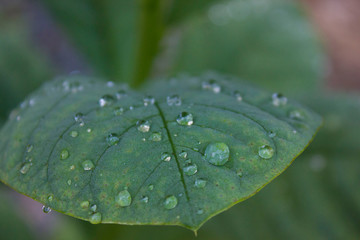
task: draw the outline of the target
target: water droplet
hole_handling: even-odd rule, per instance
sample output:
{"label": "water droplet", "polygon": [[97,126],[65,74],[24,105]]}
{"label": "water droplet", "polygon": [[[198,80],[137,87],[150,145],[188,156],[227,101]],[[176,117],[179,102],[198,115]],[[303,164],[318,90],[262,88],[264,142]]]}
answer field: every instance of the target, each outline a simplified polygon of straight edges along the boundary
{"label": "water droplet", "polygon": [[154,185],[152,184],[151,183],[148,187],[148,188],[151,192],[154,188]]}
{"label": "water droplet", "polygon": [[206,185],[207,181],[203,179],[196,179],[194,185],[196,188],[204,188]]}
{"label": "water droplet", "polygon": [[162,133],[160,132],[155,132],[151,134],[149,138],[149,140],[157,142],[162,140]]}
{"label": "water droplet", "polygon": [[148,203],[149,199],[147,196],[144,196],[139,200],[144,203]]}
{"label": "water droplet", "polygon": [[109,95],[105,95],[99,99],[99,103],[100,107],[103,107],[108,106],[114,103],[115,99],[113,96]]}
{"label": "water droplet", "polygon": [[171,155],[168,153],[166,152],[161,155],[161,160],[168,162],[171,160]]}
{"label": "water droplet", "polygon": [[205,159],[210,163],[214,165],[219,166],[223,165],[228,161],[230,152],[228,146],[224,143],[220,143],[212,143],[207,146],[205,152]]}
{"label": "water droplet", "polygon": [[298,110],[294,110],[290,112],[289,115],[290,118],[295,119],[302,120],[304,118],[302,113]]}
{"label": "water droplet", "polygon": [[97,205],[95,204],[91,206],[90,209],[92,212],[96,212],[97,210]]}
{"label": "water droplet", "polygon": [[27,163],[23,164],[20,170],[20,173],[25,174],[27,173],[32,165],[32,163]]}
{"label": "water droplet", "polygon": [[70,186],[72,184],[72,180],[70,178],[67,182],[68,185]]}
{"label": "water droplet", "polygon": [[191,176],[197,173],[198,169],[197,170],[197,165],[195,164],[190,164],[186,165],[183,169],[184,173],[189,176]]}
{"label": "water droplet", "polygon": [[141,132],[146,133],[144,132],[149,132],[150,128],[150,122],[148,121],[143,120],[139,120],[138,122],[137,120],[137,129]]}
{"label": "water droplet", "polygon": [[125,207],[130,205],[132,200],[130,193],[126,189],[124,190],[119,192],[119,193],[115,198],[116,203],[120,205],[121,207]]}
{"label": "water droplet", "polygon": [[52,202],[54,198],[53,195],[49,195],[48,197],[48,201],[51,202]]}
{"label": "water droplet", "polygon": [[179,153],[179,157],[181,157],[185,159],[187,158],[188,154],[186,151],[181,151],[183,152]]}
{"label": "water droplet", "polygon": [[110,147],[111,146],[118,144],[120,140],[118,136],[116,135],[118,134],[113,133],[109,134],[106,138],[107,143]]}
{"label": "water droplet", "polygon": [[114,82],[110,81],[109,80],[106,84],[107,87],[112,88],[114,86]]}
{"label": "water droplet", "polygon": [[272,131],[271,130],[268,134],[269,137],[272,138],[276,137],[276,133]]}
{"label": "water droplet", "polygon": [[235,91],[234,90],[233,95],[237,101],[240,101],[238,102],[242,101],[242,97],[240,93],[241,92]]}
{"label": "water droplet", "polygon": [[244,176],[243,175],[243,173],[241,169],[237,171],[236,174],[240,177]]}
{"label": "water droplet", "polygon": [[193,115],[191,113],[183,112],[179,114],[176,120],[179,125],[188,126],[189,126],[193,124]]}
{"label": "water droplet", "polygon": [[181,98],[177,95],[171,95],[173,96],[168,96],[167,99],[167,104],[170,106],[180,106],[182,103]]}
{"label": "water droplet", "polygon": [[80,204],[81,208],[86,209],[89,207],[90,203],[89,201],[82,201]]}
{"label": "water droplet", "polygon": [[89,133],[91,133],[92,129],[90,128],[88,128],[87,131]]}
{"label": "water droplet", "polygon": [[76,131],[71,131],[70,134],[71,137],[76,138],[78,136],[78,132]]}
{"label": "water droplet", "polygon": [[82,162],[82,166],[85,171],[93,170],[95,166],[94,165],[92,161],[90,160],[86,160]]}
{"label": "water droplet", "polygon": [[114,110],[114,115],[117,116],[122,115],[124,112],[124,108],[123,107],[119,107]]}
{"label": "water droplet", "polygon": [[198,215],[200,215],[204,213],[205,212],[201,209],[200,208],[197,212]]}
{"label": "water droplet", "polygon": [[151,96],[147,96],[143,99],[144,105],[144,106],[153,105],[155,102],[155,98]]}
{"label": "water droplet", "polygon": [[74,120],[79,123],[81,123],[85,120],[83,120],[84,117],[82,113],[76,113],[74,117]]}
{"label": "water droplet", "polygon": [[29,144],[28,146],[27,144],[26,150],[29,154],[33,149],[33,145]]}
{"label": "water droplet", "polygon": [[44,213],[48,213],[51,212],[51,208],[47,206],[44,205],[42,208],[42,210]]}
{"label": "water droplet", "polygon": [[64,149],[63,149],[60,154],[60,158],[63,160],[67,159],[69,157],[69,153],[68,150]]}
{"label": "water droplet", "polygon": [[135,109],[134,106],[130,106],[129,109],[130,110],[134,110]]}
{"label": "water droplet", "polygon": [[164,202],[164,207],[169,210],[175,208],[177,205],[178,201],[176,197],[172,195],[167,197],[166,198]]}
{"label": "water droplet", "polygon": [[127,94],[125,90],[119,90],[116,94],[117,99],[120,99],[127,96]]}
{"label": "water droplet", "polygon": [[90,219],[90,223],[94,224],[98,224],[101,223],[102,218],[101,213],[95,213],[91,215]]}
{"label": "water droplet", "polygon": [[286,105],[288,100],[286,100],[288,99],[281,94],[279,93],[274,93],[272,96],[272,101],[273,105],[278,107],[279,106]]}
{"label": "water droplet", "polygon": [[71,171],[75,169],[75,165],[71,165],[70,168]]}
{"label": "water droplet", "polygon": [[260,157],[265,159],[269,159],[273,156],[274,152],[273,148],[268,145],[264,145],[260,147],[258,153]]}
{"label": "water droplet", "polygon": [[204,81],[202,84],[202,88],[204,89],[213,91],[215,93],[219,93],[221,90],[221,86],[218,84],[217,84],[215,80],[210,80],[208,81]]}

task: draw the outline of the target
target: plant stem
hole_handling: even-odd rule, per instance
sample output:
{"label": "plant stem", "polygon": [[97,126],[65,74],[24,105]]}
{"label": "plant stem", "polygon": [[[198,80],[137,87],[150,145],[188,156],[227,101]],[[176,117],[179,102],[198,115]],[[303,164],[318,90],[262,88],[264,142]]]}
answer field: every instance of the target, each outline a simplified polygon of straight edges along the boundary
{"label": "plant stem", "polygon": [[144,83],[150,72],[153,65],[153,61],[158,51],[160,41],[162,38],[164,30],[164,21],[162,11],[162,0],[140,0],[140,4],[139,29],[139,37],[135,62],[134,67],[134,73],[133,78],[131,82],[131,87],[139,87],[143,83]]}

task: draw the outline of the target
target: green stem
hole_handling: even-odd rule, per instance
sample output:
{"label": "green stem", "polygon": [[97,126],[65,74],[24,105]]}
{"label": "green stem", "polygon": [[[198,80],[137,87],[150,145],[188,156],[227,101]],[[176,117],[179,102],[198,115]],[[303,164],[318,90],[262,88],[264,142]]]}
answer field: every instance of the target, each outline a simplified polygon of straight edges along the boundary
{"label": "green stem", "polygon": [[138,87],[144,83],[150,72],[153,65],[153,61],[158,51],[160,41],[162,38],[164,31],[164,24],[162,8],[162,0],[140,0],[140,4],[139,29],[139,37],[135,62],[134,67],[134,73],[133,78],[131,82],[131,87]]}

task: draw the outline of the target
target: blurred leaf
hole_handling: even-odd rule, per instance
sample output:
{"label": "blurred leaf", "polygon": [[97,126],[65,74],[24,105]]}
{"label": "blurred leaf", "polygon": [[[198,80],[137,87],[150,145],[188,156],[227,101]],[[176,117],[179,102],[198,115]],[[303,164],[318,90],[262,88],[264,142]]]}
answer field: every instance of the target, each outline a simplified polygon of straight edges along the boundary
{"label": "blurred leaf", "polygon": [[196,230],[211,217],[252,196],[289,166],[308,144],[321,123],[321,118],[311,111],[281,96],[273,95],[227,77],[212,74],[199,77],[184,77],[175,81],[158,83],[148,92],[157,98],[147,97],[135,92],[119,93],[120,86],[77,77],[48,83],[26,100],[0,132],[0,147],[1,151],[0,174],[2,180],[17,190],[60,212],[95,223],[108,223],[156,225],[177,225]]}
{"label": "blurred leaf", "polygon": [[301,11],[296,1],[278,0],[271,1],[255,0],[235,0],[214,5],[210,8],[206,14],[193,20],[185,25],[183,35],[178,50],[176,59],[171,71],[175,73],[182,72],[198,73],[209,69],[234,74],[258,84],[270,90],[287,94],[297,94],[301,92],[313,91],[319,86],[322,72],[322,52],[313,30]]}

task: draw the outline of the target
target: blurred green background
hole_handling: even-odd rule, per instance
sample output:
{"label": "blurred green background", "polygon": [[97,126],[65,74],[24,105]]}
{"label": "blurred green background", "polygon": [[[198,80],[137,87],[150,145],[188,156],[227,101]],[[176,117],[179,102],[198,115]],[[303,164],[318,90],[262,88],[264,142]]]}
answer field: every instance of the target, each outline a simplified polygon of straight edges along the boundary
{"label": "blurred green background", "polygon": [[327,71],[327,56],[300,2],[287,0],[173,0],[169,1],[151,0],[128,1],[106,0],[1,0],[0,8],[0,126],[4,123],[13,108],[19,104],[25,96],[46,81],[58,76],[79,73],[104,77],[113,81],[127,82],[137,86],[146,78],[151,79],[185,73],[195,74],[210,70],[235,75],[270,91],[281,92],[287,96],[300,100],[324,117],[324,126],[308,149],[281,175],[256,195],[212,219],[199,230],[197,238],[191,231],[177,227],[102,225],[94,225],[53,212],[44,214],[39,203],[17,193],[4,185],[0,185],[0,239],[180,239],[360,239],[360,166],[359,162],[360,150],[360,101],[359,92],[354,89],[351,93],[327,88],[325,78]]}

